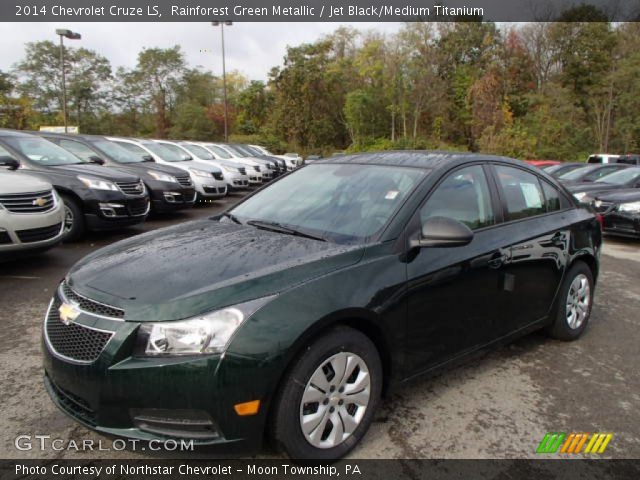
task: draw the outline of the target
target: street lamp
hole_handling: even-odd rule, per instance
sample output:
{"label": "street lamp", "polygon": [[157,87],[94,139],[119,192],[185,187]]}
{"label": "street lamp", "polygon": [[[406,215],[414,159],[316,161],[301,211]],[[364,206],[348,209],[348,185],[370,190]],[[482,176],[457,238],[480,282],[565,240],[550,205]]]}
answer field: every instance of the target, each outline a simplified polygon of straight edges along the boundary
{"label": "street lamp", "polygon": [[226,143],[228,140],[228,112],[227,95],[226,72],[225,58],[224,37],[224,25],[231,26],[234,22],[228,21],[221,22],[215,21],[211,23],[214,27],[219,26],[221,27],[221,34],[222,56],[223,82],[224,113],[224,138]]}
{"label": "street lamp", "polygon": [[62,75],[63,104],[64,130],[67,134],[67,109],[66,86],[66,79],[64,61],[64,51],[63,38],[65,37],[73,40],[82,39],[80,34],[67,29],[56,29],[56,34],[60,36],[60,64]]}

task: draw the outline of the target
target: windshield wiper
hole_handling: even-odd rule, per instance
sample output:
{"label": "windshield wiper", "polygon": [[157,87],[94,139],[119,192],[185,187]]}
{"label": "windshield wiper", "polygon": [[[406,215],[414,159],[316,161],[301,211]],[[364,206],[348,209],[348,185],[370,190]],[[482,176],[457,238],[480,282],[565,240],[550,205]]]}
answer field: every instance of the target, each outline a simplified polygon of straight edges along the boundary
{"label": "windshield wiper", "polygon": [[233,221],[235,223],[242,225],[242,222],[233,214],[228,212],[224,212],[223,214],[222,212],[222,216],[226,217]]}
{"label": "windshield wiper", "polygon": [[287,226],[281,224],[277,222],[264,221],[260,220],[251,220],[245,223],[258,228],[275,232],[287,234],[311,239],[324,242],[328,241],[325,238],[298,230],[294,228]]}

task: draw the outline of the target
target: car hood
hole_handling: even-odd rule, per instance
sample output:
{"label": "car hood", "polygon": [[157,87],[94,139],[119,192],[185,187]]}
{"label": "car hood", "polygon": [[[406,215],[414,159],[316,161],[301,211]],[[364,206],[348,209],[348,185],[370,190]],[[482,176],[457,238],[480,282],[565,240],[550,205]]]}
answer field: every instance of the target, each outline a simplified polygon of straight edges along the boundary
{"label": "car hood", "polygon": [[621,187],[613,184],[609,184],[602,182],[578,182],[576,183],[566,183],[564,184],[568,191],[572,193],[587,192],[591,192],[613,190],[618,189]]}
{"label": "car hood", "polygon": [[27,174],[15,172],[6,172],[0,171],[0,194],[15,194],[36,192],[53,189],[52,188],[51,184],[39,178],[31,176]]}
{"label": "car hood", "polygon": [[147,233],[119,242],[90,254],[75,265],[66,280],[79,293],[100,302],[122,308],[126,311],[125,319],[135,321],[157,321],[182,319],[227,306],[274,294],[359,261],[364,250],[362,246],[345,246],[262,230],[249,226],[219,222],[215,220],[199,220]]}
{"label": "car hood", "polygon": [[640,189],[636,188],[628,189],[616,190],[608,192],[605,192],[596,196],[596,199],[606,202],[620,203],[624,203],[640,201]]}
{"label": "car hood", "polygon": [[111,164],[110,168],[116,169],[123,172],[137,176],[145,176],[150,171],[168,174],[173,176],[178,175],[184,175],[184,170],[164,164],[159,164],[152,162],[138,162],[140,163],[122,164]]}
{"label": "car hood", "polygon": [[89,164],[75,164],[73,165],[68,165],[51,167],[51,169],[58,173],[68,174],[70,176],[85,175],[111,181],[134,182],[140,179],[135,175],[131,175],[109,167]]}

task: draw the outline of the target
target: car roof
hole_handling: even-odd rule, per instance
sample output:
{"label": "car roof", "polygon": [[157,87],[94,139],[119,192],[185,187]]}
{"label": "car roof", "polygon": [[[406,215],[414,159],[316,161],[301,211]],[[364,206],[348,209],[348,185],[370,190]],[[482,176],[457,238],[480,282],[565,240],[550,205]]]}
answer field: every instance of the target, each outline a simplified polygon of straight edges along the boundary
{"label": "car roof", "polygon": [[0,136],[4,136],[6,137],[10,136],[23,137],[33,137],[34,135],[27,133],[6,129],[0,129]]}
{"label": "car roof", "polygon": [[474,161],[486,161],[497,160],[512,163],[526,165],[524,162],[520,162],[511,158],[487,154],[460,152],[432,151],[400,150],[402,151],[392,151],[363,153],[337,156],[316,161],[315,164],[336,163],[346,163],[380,165],[398,166],[431,169],[435,169],[455,163],[462,163]]}

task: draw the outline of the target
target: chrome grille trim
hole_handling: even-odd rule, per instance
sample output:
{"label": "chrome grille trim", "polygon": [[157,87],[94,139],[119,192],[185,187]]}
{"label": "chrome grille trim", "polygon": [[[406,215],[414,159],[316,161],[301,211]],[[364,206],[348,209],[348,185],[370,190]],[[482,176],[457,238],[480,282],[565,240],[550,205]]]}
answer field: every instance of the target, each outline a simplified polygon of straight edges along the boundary
{"label": "chrome grille trim", "polygon": [[[123,321],[125,313],[123,309],[102,303],[88,298],[75,292],[67,283],[66,280],[61,283],[58,291],[60,298],[75,306],[82,312],[92,316],[114,320]],[[98,313],[101,309],[111,313],[111,315],[107,315],[100,313]]]}
{"label": "chrome grille trim", "polygon": [[[56,206],[56,201],[52,190],[46,190],[32,193],[8,194],[0,195],[0,204],[8,211],[12,213],[24,214],[35,213],[44,213],[53,210]],[[44,204],[40,206],[34,203],[40,199],[44,200]]]}
{"label": "chrome grille trim", "polygon": [[[71,327],[84,329],[90,332],[94,332],[97,334],[103,334],[108,335],[108,337],[101,346],[97,355],[93,358],[89,360],[79,359],[73,358],[60,353],[53,345],[49,332],[50,322],[58,320],[62,323],[59,319],[59,316],[52,309],[59,306],[54,296],[51,300],[47,309],[45,318],[43,331],[45,343],[49,351],[55,356],[70,363],[81,364],[85,365],[94,363],[99,357],[112,339],[116,332],[110,331],[75,323],[68,325]],[[52,318],[53,313],[56,318]]]}
{"label": "chrome grille trim", "polygon": [[118,187],[124,194],[129,195],[133,195],[138,196],[144,194],[146,190],[142,181],[135,182],[115,182]]}

